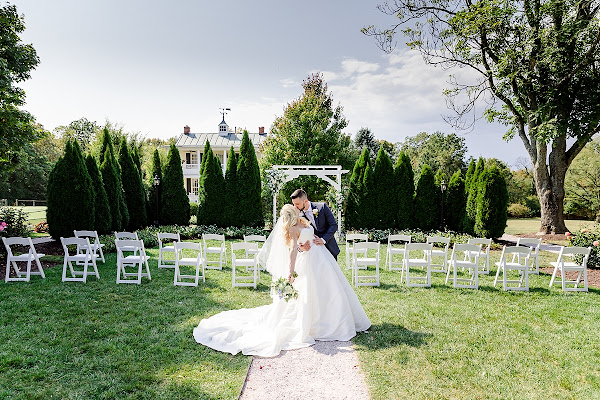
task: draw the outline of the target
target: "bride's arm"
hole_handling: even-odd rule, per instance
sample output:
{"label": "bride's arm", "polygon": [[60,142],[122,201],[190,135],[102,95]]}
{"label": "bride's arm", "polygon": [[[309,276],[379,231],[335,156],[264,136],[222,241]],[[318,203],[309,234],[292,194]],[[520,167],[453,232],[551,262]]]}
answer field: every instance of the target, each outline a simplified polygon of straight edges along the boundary
{"label": "bride's arm", "polygon": [[289,265],[289,274],[288,279],[291,284],[294,280],[294,277],[293,277],[295,269],[295,264],[298,252],[297,240],[298,238],[296,234],[296,232],[295,232],[291,235],[292,237],[292,246],[290,254]]}

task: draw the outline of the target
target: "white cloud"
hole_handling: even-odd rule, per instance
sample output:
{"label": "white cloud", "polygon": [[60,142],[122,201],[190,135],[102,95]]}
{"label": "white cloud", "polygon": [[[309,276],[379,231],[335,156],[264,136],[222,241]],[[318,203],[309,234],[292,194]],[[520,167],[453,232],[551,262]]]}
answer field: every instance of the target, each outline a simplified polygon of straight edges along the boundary
{"label": "white cloud", "polygon": [[280,80],[281,85],[285,88],[297,87],[299,84],[298,82],[290,78],[288,78]]}

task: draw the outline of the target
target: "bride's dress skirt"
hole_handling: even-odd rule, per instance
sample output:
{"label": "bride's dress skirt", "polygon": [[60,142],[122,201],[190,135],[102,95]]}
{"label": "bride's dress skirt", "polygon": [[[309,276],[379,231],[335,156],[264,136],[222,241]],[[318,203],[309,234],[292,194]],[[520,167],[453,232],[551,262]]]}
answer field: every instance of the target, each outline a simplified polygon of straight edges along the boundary
{"label": "bride's dress skirt", "polygon": [[346,341],[354,337],[357,331],[363,331],[369,328],[371,324],[358,299],[334,258],[324,246],[313,246],[309,251],[298,254],[295,271],[299,274],[292,285],[298,290],[298,298],[286,301],[275,296],[272,304],[250,309],[241,309],[222,312],[200,322],[193,332],[196,341],[217,350],[234,354],[241,352],[246,355],[256,355],[266,357],[276,356],[283,350],[295,349],[312,345],[316,341]]}

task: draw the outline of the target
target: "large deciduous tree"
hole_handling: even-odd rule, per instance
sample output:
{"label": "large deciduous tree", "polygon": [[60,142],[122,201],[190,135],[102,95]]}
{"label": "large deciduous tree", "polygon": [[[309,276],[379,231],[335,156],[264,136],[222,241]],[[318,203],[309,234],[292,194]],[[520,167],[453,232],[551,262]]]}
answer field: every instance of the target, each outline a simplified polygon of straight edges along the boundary
{"label": "large deciduous tree", "polygon": [[[505,139],[519,136],[531,160],[536,189],[541,205],[541,233],[562,233],[566,231],[563,210],[565,174],[576,156],[600,129],[600,48],[600,22],[598,16],[600,9],[597,1],[540,0],[479,0],[398,0],[384,3],[379,9],[397,18],[396,23],[385,30],[367,26],[362,32],[378,38],[380,46],[388,52],[394,49],[396,31],[402,30],[409,40],[408,45],[420,51],[427,63],[451,67],[469,67],[477,77],[473,82],[455,82],[455,86],[446,92],[457,113],[454,122],[461,124],[471,114],[479,100],[491,95],[491,102],[487,102],[485,113],[489,121],[496,120],[509,126]],[[466,102],[457,101],[458,97],[465,96]]]}
{"label": "large deciduous tree", "polygon": [[23,146],[36,140],[40,132],[34,125],[34,119],[32,115],[20,108],[25,104],[25,92],[15,85],[30,78],[30,72],[39,64],[39,59],[32,45],[22,43],[19,35],[25,30],[24,17],[18,14],[16,7],[10,4],[0,5],[0,169],[7,169],[19,163],[18,154]]}

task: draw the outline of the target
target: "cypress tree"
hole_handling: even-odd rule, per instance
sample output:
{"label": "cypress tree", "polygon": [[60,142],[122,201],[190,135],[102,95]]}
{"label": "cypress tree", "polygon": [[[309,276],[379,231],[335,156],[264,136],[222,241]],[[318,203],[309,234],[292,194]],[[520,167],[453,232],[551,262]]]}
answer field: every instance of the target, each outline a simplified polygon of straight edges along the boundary
{"label": "cypress tree", "polygon": [[445,199],[444,212],[446,225],[450,230],[459,231],[461,230],[464,217],[466,201],[465,188],[465,183],[460,170],[457,170],[451,178],[447,188]]}
{"label": "cypress tree", "polygon": [[238,215],[240,219],[240,224],[247,226],[264,227],[264,221],[261,194],[261,185],[260,172],[254,147],[249,139],[248,132],[244,131],[241,145],[237,171],[238,188],[240,195],[238,205]]}
{"label": "cypress tree", "polygon": [[94,194],[91,180],[78,144],[74,141],[68,141],[63,155],[56,163],[50,175],[47,190],[47,219],[51,236],[55,239],[62,237],[71,237],[74,230],[93,230],[95,218],[94,201]]}
{"label": "cypress tree", "polygon": [[200,225],[210,225],[225,226],[227,223],[227,210],[224,210],[223,195],[223,189],[225,185],[219,158],[213,154],[212,150],[209,148],[205,156],[206,163],[203,174],[200,178],[199,189],[199,202],[197,222]]}
{"label": "cypress tree", "polygon": [[468,167],[465,178],[465,192],[466,190],[465,198],[468,194],[469,186],[476,167],[475,159],[471,159],[471,160]]}
{"label": "cypress tree", "polygon": [[[150,187],[148,194],[148,206],[147,210],[148,220],[149,223],[154,223],[155,220],[159,222],[160,212],[159,210],[157,216],[157,209],[160,205],[161,192],[162,182],[162,171],[160,157],[158,150],[159,149],[155,149],[153,153],[152,170],[152,184]],[[156,187],[154,184],[154,180],[157,176],[160,182]],[[158,204],[156,203],[158,198]]]}
{"label": "cypress tree", "polygon": [[437,197],[437,193],[438,191],[435,184],[435,179],[431,166],[424,164],[416,187],[414,205],[415,205],[414,218],[416,227],[426,230],[431,230],[437,227],[439,223],[440,214],[439,203]]}
{"label": "cypress tree", "polygon": [[134,231],[145,226],[147,221],[146,210],[146,198],[140,174],[134,161],[129,147],[125,138],[123,138],[121,143],[119,155],[119,163],[121,167],[121,178],[124,194],[124,198],[129,214],[129,218],[127,230]]}
{"label": "cypress tree", "polygon": [[413,227],[414,199],[415,190],[414,179],[414,173],[408,156],[405,152],[401,152],[396,164],[394,171],[394,188],[397,194],[396,201],[396,209],[395,213],[396,219],[396,227],[403,229],[407,229]]}
{"label": "cypress tree", "polygon": [[395,224],[395,216],[397,208],[397,196],[394,185],[394,170],[391,159],[382,147],[380,147],[375,164],[373,175],[374,182],[376,211],[375,215],[375,228],[382,229],[393,228]]}
{"label": "cypress tree", "polygon": [[190,207],[189,202],[184,185],[183,174],[179,152],[173,143],[171,144],[168,155],[163,179],[161,203],[161,223],[168,225],[188,225],[190,218]]}
{"label": "cypress tree", "polygon": [[107,128],[103,129],[102,144],[101,160],[100,169],[102,180],[108,200],[109,208],[111,216],[111,231],[120,231],[123,226],[123,217],[121,211],[122,193],[122,189],[116,160],[114,156],[114,152]]}
{"label": "cypress tree", "polygon": [[212,150],[209,141],[207,140],[205,144],[204,152],[203,152],[202,156],[202,160],[200,168],[200,176],[202,176],[206,167],[207,163],[207,156],[209,153],[209,151],[212,155]]}
{"label": "cypress tree", "polygon": [[485,165],[484,163],[484,159],[480,157],[476,165],[476,167],[468,183],[468,190],[466,204],[464,223],[463,228],[466,233],[474,233],[474,228],[475,220],[477,212],[477,202],[478,192],[480,185],[479,180],[484,170]]}
{"label": "cypress tree", "polygon": [[359,158],[355,163],[350,181],[348,196],[346,201],[345,218],[344,217],[346,229],[359,228],[361,214],[360,211],[360,203],[365,170],[366,165],[369,161],[369,150],[365,147]]}
{"label": "cypress tree", "polygon": [[112,219],[109,205],[108,198],[96,160],[91,154],[88,154],[85,160],[87,169],[91,179],[95,195],[95,230],[101,235],[110,233],[110,229],[112,224]]}
{"label": "cypress tree", "polygon": [[475,233],[480,236],[490,238],[498,238],[504,233],[507,219],[508,193],[506,183],[502,174],[495,164],[488,168],[486,168],[479,180],[480,187],[478,191],[477,204],[477,210],[475,226]]}
{"label": "cypress tree", "polygon": [[375,188],[374,173],[369,161],[367,162],[365,168],[364,176],[362,184],[362,190],[360,196],[360,227],[365,228],[371,228],[375,227],[376,223],[377,208]]}
{"label": "cypress tree", "polygon": [[226,220],[226,224],[230,226],[241,226],[237,219],[239,195],[237,184],[237,170],[238,158],[232,145],[229,154],[225,177],[225,194],[226,194],[224,203]]}

